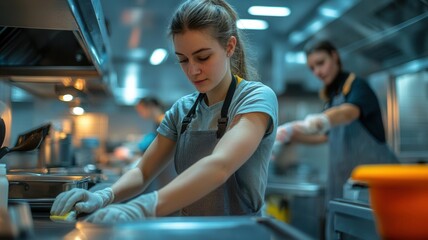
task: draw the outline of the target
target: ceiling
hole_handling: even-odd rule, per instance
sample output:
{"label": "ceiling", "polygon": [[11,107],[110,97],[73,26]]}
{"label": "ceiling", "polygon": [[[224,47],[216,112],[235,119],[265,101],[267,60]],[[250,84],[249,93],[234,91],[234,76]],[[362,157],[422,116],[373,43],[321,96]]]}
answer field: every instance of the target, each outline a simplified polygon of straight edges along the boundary
{"label": "ceiling", "polygon": [[[8,79],[19,87],[41,97],[52,98],[56,97],[55,88],[58,82],[63,82],[72,76],[72,82],[79,77],[86,76],[89,95],[95,97],[112,98],[120,105],[133,105],[141,96],[152,95],[159,97],[167,104],[172,103],[182,96],[195,90],[176,63],[171,41],[166,34],[169,21],[174,11],[182,1],[174,0],[90,0],[94,11],[85,15],[97,20],[90,22],[77,22],[75,25],[71,14],[61,18],[67,6],[63,0],[49,0],[48,8],[41,7],[32,0],[16,0],[12,2],[0,2],[0,39],[0,43],[8,38],[2,38],[2,34],[7,35],[12,29],[8,26],[1,28],[3,22],[27,21],[16,26],[33,25],[29,28],[19,29],[20,35],[16,34],[26,45],[47,46],[36,51],[40,64],[45,63],[49,65],[50,73],[19,68],[18,76],[12,76]],[[261,81],[268,85],[278,94],[300,94],[300,92],[315,92],[321,85],[309,71],[305,64],[305,58],[301,52],[304,44],[313,39],[324,38],[330,39],[339,49],[345,69],[353,71],[362,76],[396,67],[410,62],[421,61],[410,65],[413,71],[420,69],[427,69],[428,47],[428,0],[305,0],[228,0],[238,13],[241,19],[248,18],[266,20],[270,27],[266,30],[244,30],[248,43],[247,48],[252,54],[253,65],[257,68]],[[248,8],[253,5],[272,6],[284,6],[290,8],[291,14],[285,17],[256,17],[248,14]],[[166,48],[170,56],[161,65],[150,65],[149,60],[150,55],[156,48]],[[91,57],[91,44],[86,44],[85,34],[90,34],[97,32],[92,39],[92,45],[103,54],[99,55],[104,67],[90,66],[97,58]],[[10,58],[9,65],[24,56],[30,59],[30,51],[17,51],[18,55]],[[90,2],[85,0],[68,0],[69,5],[73,3],[83,9],[88,9],[84,6]],[[9,50],[0,48],[0,64],[4,59],[4,52]],[[56,53],[61,53],[63,58],[55,61]],[[33,32],[39,23],[43,31]],[[70,42],[68,35],[77,37]],[[49,36],[50,41],[45,41],[43,36]],[[25,49],[14,44],[14,49]],[[85,47],[83,53],[78,46]],[[63,6],[57,11],[57,5]],[[8,9],[11,5],[17,9]],[[68,61],[63,56],[70,56]],[[57,65],[62,66],[58,72]],[[27,7],[21,7],[25,2]]]}
{"label": "ceiling", "polygon": [[[116,95],[125,102],[134,102],[131,95],[140,96],[146,94],[156,95],[168,102],[174,101],[184,94],[193,91],[193,87],[189,84],[176,61],[173,51],[171,41],[166,34],[170,18],[181,1],[173,0],[126,0],[122,1],[108,0],[102,0],[104,15],[107,21],[110,35],[110,43],[112,47],[113,61],[117,78]],[[253,5],[270,6],[286,6],[292,11],[288,17],[257,17],[265,20],[269,23],[269,27],[266,31],[248,30],[244,31],[248,40],[248,48],[253,54],[254,64],[260,66],[259,71],[263,82],[265,76],[271,73],[272,52],[278,39],[285,37],[295,28],[304,22],[305,18],[313,12],[322,1],[318,0],[307,1],[285,0],[254,0],[250,1],[230,0],[229,2],[239,14],[241,19],[255,17],[248,14],[248,8]],[[166,48],[169,52],[169,57],[165,62],[157,66],[150,65],[149,60],[150,54],[157,48]],[[133,93],[125,90],[126,83],[133,80],[136,82],[130,86],[137,86],[137,91]],[[131,78],[126,74],[130,71],[137,73],[136,78]],[[128,96],[128,101],[124,98]]]}
{"label": "ceiling", "polygon": [[[344,65],[360,75],[366,76],[371,73],[396,66],[415,59],[428,57],[428,5],[427,0],[406,1],[402,0],[347,0],[314,0],[308,1],[286,0],[228,0],[242,18],[263,19],[269,23],[269,28],[263,31],[245,30],[249,45],[247,47],[253,54],[253,62],[260,74],[260,80],[270,86],[279,94],[284,93],[287,89],[297,85],[305,91],[316,91],[322,84],[314,78],[305,65],[300,52],[306,42],[315,38],[327,38],[335,43],[343,58]],[[114,90],[118,100],[125,104],[132,104],[138,97],[146,94],[159,96],[166,102],[172,102],[193,89],[176,63],[170,40],[166,35],[168,24],[175,9],[181,1],[171,0],[102,0],[104,15],[108,23],[112,52],[116,86]],[[288,17],[256,17],[248,14],[248,8],[253,5],[272,6],[286,6],[292,11]],[[148,60],[152,51],[157,48],[166,48],[169,52],[169,58],[159,66],[151,66]],[[127,84],[131,87],[131,91],[125,90]]]}
{"label": "ceiling", "polygon": [[[116,62],[125,61],[138,61],[145,64],[149,53],[156,48],[169,46],[170,42],[166,35],[167,28],[171,17],[181,1],[173,0],[124,0],[120,1],[110,0],[102,0],[102,5],[104,12],[104,16],[108,22],[110,32],[113,57]],[[316,7],[323,1],[321,0],[302,1],[290,0],[253,0],[249,1],[235,0],[227,1],[233,6],[240,16],[240,18],[256,18],[247,13],[248,8],[254,5],[267,6],[285,6],[291,9],[291,14],[286,17],[256,17],[268,21],[270,28],[265,31],[247,31],[246,33],[253,46],[257,48],[257,54],[266,54],[271,49],[272,41],[279,36],[285,36],[313,12]]]}

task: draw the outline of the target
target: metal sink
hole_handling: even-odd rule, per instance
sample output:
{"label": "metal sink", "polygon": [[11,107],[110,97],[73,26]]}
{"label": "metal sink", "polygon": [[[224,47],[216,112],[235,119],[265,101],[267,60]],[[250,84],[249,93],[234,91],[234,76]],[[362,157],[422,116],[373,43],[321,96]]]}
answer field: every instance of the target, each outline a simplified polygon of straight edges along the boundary
{"label": "metal sink", "polygon": [[54,198],[60,193],[64,191],[70,190],[74,188],[79,188],[88,189],[88,183],[90,182],[90,178],[86,176],[69,176],[33,174],[6,174],[9,182],[9,199],[47,199]]}
{"label": "metal sink", "polygon": [[76,188],[89,189],[90,185],[92,181],[90,176],[80,175],[65,175],[45,174],[26,172],[28,173],[16,173],[6,174],[9,182],[9,203],[24,202],[29,203],[32,210],[36,209],[44,211],[50,209],[57,195],[63,192]]}
{"label": "metal sink", "polygon": [[90,164],[82,167],[63,167],[41,168],[15,169],[9,169],[7,173],[14,174],[34,176],[56,176],[65,177],[69,176],[88,177],[90,181],[89,182],[89,188],[94,185],[103,181],[107,179],[102,173],[101,169],[99,169],[94,165]]}

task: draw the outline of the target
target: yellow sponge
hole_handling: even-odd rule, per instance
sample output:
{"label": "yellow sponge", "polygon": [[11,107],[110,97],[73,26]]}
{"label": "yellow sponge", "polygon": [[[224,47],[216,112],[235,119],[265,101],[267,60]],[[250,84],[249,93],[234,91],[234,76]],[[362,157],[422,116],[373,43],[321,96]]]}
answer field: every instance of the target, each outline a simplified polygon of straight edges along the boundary
{"label": "yellow sponge", "polygon": [[64,215],[51,215],[50,218],[52,221],[59,222],[76,222],[76,212],[74,211],[70,211],[70,212]]}

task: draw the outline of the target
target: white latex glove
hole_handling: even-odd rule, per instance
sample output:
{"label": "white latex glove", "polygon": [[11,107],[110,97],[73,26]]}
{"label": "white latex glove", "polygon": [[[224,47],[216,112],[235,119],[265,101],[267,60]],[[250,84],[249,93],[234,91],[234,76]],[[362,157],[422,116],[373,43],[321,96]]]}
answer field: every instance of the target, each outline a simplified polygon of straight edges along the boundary
{"label": "white latex glove", "polygon": [[52,206],[51,211],[51,215],[58,215],[60,216],[70,212],[73,208],[78,212],[90,213],[95,211],[100,208],[104,207],[113,202],[114,198],[113,190],[109,187],[104,189],[93,192],[84,189],[76,188],[62,193],[57,196]]}
{"label": "white latex glove", "polygon": [[113,204],[99,210],[87,217],[84,221],[96,223],[107,223],[126,222],[144,219],[148,217],[155,217],[155,213],[158,200],[158,191],[153,192],[148,194],[144,194],[134,199],[129,202],[122,204]]}
{"label": "white latex glove", "polygon": [[300,127],[304,123],[301,121],[294,121],[279,125],[277,129],[277,133],[276,137],[272,150],[271,160],[275,160],[276,158],[280,153],[281,149],[282,149],[284,144],[290,142],[291,138],[296,127]]}
{"label": "white latex glove", "polygon": [[275,142],[282,144],[285,143],[289,142],[293,133],[293,128],[295,124],[295,122],[291,122],[283,124],[279,126],[278,125],[276,138]]}
{"label": "white latex glove", "polygon": [[322,114],[310,114],[305,118],[304,123],[304,127],[302,127],[302,130],[307,134],[324,134],[332,127],[328,118],[325,114],[321,113]]}

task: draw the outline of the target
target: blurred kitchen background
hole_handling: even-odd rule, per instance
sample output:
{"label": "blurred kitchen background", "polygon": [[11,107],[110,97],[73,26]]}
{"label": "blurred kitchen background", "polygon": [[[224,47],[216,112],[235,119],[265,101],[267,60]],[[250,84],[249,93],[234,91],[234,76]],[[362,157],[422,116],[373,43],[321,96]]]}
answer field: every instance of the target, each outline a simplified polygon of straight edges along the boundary
{"label": "blurred kitchen background", "polygon": [[[146,96],[156,96],[169,107],[181,96],[194,91],[177,63],[170,39],[165,35],[169,20],[180,1],[172,0],[47,0],[41,1],[23,0],[0,1],[0,101],[4,103],[0,112],[6,121],[7,135],[4,146],[13,146],[21,133],[50,122],[55,130],[65,135],[71,144],[74,161],[60,164],[84,164],[86,160],[78,160],[79,154],[90,153],[94,164],[111,164],[135,158],[135,143],[154,127],[152,123],[139,117],[134,107],[139,98]],[[428,0],[310,0],[306,1],[286,0],[230,0],[242,19],[256,21],[239,23],[248,39],[248,48],[253,54],[253,62],[260,74],[260,80],[275,90],[279,101],[280,123],[304,118],[305,114],[322,111],[323,106],[317,95],[321,84],[308,70],[302,48],[308,40],[322,38],[330,39],[339,49],[345,68],[367,79],[380,99],[389,143],[402,162],[428,162]],[[325,179],[328,155],[327,146],[285,146],[271,171],[277,176],[313,184],[299,192],[299,196],[320,197]],[[266,12],[259,14],[253,6],[281,7],[278,11],[268,10],[278,16],[266,16]],[[129,151],[115,154],[115,150],[124,145]],[[303,217],[294,221],[309,224],[308,220]],[[318,227],[308,226],[309,231],[319,231]],[[319,198],[305,198],[309,201],[319,201]],[[67,94],[73,95],[73,99],[67,99]],[[7,156],[0,161],[9,161]]]}

